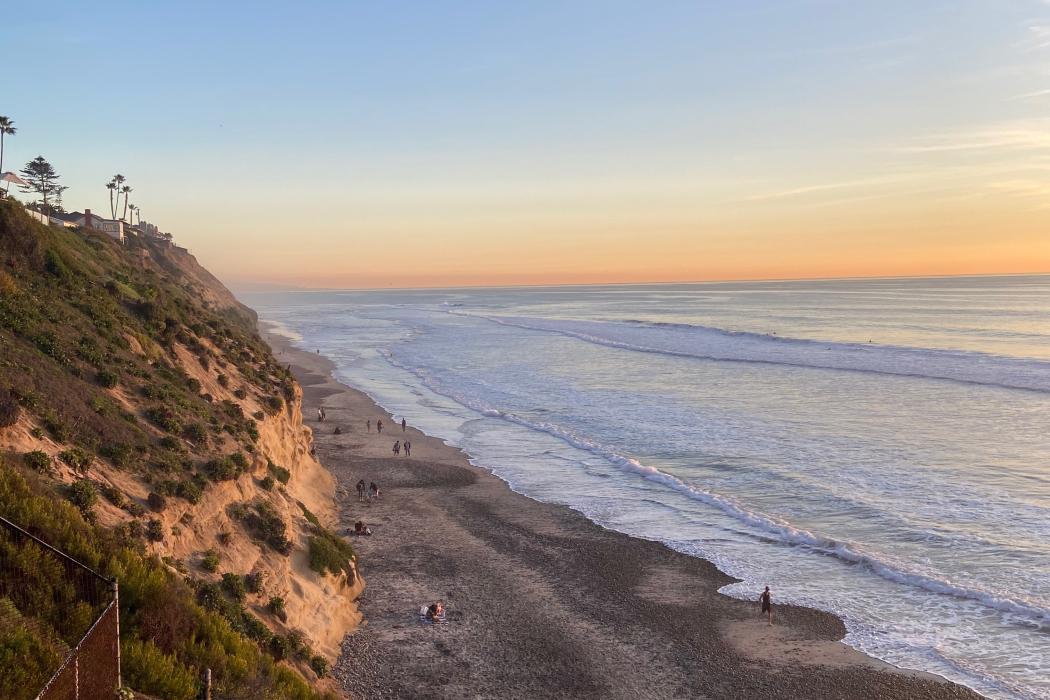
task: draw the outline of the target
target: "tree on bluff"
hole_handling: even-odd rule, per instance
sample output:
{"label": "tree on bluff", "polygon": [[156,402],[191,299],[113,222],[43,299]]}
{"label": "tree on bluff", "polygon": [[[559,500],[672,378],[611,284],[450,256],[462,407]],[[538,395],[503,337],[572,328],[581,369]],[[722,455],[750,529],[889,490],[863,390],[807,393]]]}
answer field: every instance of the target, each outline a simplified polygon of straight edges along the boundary
{"label": "tree on bluff", "polygon": [[28,184],[21,187],[24,193],[35,193],[41,196],[44,213],[50,214],[52,210],[48,202],[49,198],[60,194],[63,188],[57,183],[60,177],[52,165],[42,156],[38,156],[23,167],[20,172]]}

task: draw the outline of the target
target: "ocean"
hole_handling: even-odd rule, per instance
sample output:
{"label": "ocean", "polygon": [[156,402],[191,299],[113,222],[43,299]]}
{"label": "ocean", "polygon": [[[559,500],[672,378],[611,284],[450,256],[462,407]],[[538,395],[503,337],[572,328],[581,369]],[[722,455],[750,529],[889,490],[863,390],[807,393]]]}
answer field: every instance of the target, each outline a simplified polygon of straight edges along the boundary
{"label": "ocean", "polygon": [[1050,698],[1050,275],[654,285],[382,291],[320,291],[241,294],[242,299],[302,347],[332,358],[340,380],[365,392],[398,417],[460,448],[523,495],[572,507],[604,526],[711,560],[742,582],[723,588],[727,595],[753,599],[769,584],[776,602],[795,602],[834,612],[846,620],[848,644],[895,665],[934,672],[996,698]]}

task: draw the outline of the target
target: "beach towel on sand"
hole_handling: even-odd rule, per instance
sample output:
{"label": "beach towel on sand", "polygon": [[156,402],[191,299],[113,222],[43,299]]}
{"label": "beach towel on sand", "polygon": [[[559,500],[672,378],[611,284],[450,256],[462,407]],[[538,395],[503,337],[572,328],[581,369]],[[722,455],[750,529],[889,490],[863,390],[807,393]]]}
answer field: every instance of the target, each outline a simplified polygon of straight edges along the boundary
{"label": "beach towel on sand", "polygon": [[446,612],[444,611],[435,618],[432,619],[427,617],[428,606],[422,606],[419,611],[419,617],[421,622],[427,624],[447,624],[446,617]]}

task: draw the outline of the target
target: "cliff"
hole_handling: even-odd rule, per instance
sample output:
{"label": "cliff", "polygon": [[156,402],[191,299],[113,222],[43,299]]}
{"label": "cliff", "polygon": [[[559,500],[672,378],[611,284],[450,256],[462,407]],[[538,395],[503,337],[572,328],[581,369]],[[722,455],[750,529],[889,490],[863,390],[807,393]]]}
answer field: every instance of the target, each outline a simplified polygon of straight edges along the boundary
{"label": "cliff", "polygon": [[[65,539],[70,531],[86,532],[85,557],[97,559],[102,570],[127,572],[132,562],[155,571],[186,617],[212,616],[259,650],[229,652],[248,656],[258,690],[281,688],[291,698],[287,666],[315,683],[338,653],[340,640],[360,619],[354,602],[363,587],[351,548],[332,532],[336,525],[333,477],[312,457],[312,436],[301,416],[301,390],[255,332],[255,316],[186,251],[159,241],[131,238],[124,247],[98,233],[49,229],[30,220],[16,203],[0,200],[0,479],[8,480],[12,494],[24,488],[62,505],[57,511],[65,520],[59,525],[7,500],[0,483],[0,513],[40,536]],[[141,679],[136,689],[164,696],[189,697],[192,690],[155,687],[154,648],[174,670],[195,678],[204,664],[219,669],[218,685],[244,683],[242,665],[206,658],[192,630],[166,628],[161,635],[139,609],[122,614],[122,648],[127,647],[126,677]],[[161,600],[152,613],[169,615]],[[222,655],[220,643],[208,653]]]}

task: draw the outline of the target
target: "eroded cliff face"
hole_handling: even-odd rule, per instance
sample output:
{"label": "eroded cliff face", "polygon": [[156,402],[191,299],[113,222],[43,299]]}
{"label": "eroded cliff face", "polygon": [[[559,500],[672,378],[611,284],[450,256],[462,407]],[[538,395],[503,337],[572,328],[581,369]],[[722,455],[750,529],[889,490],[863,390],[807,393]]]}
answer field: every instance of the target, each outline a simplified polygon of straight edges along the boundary
{"label": "eroded cliff face", "polygon": [[[0,450],[14,455],[39,451],[51,456],[50,476],[65,485],[86,481],[120,494],[121,504],[100,496],[88,513],[104,526],[142,529],[153,520],[159,522],[159,534],[146,539],[145,550],[160,557],[169,568],[190,579],[219,583],[223,574],[256,575],[261,582],[259,592],[248,592],[243,605],[279,636],[298,631],[315,652],[335,661],[342,638],[361,621],[355,601],[365,586],[353,560],[341,573],[320,573],[310,568],[310,538],[323,530],[338,533],[335,478],[312,456],[312,432],[302,421],[300,387],[289,385],[277,410],[257,376],[249,376],[259,364],[234,361],[228,350],[202,336],[192,335],[192,344],[177,339],[164,344],[145,333],[125,331],[119,344],[144,367],[169,367],[195,384],[194,391],[214,406],[222,405],[236,414],[230,421],[242,425],[252,423],[257,434],[252,440],[212,425],[203,441],[159,425],[154,413],[159,400],[124,381],[106,389],[93,388],[112,403],[113,421],[130,421],[154,443],[166,444],[169,454],[180,454],[203,488],[193,497],[169,495],[157,498],[165,477],[146,468],[129,467],[105,456],[101,444],[84,465],[73,466],[67,457],[71,441],[60,439],[41,417],[26,409],[15,424],[0,430]],[[152,244],[138,252],[140,264],[192,292],[204,307],[254,322],[254,315],[185,251]],[[203,460],[209,455],[227,455],[243,453],[246,463],[235,476],[203,480]],[[283,527],[288,547],[274,547],[245,516],[261,507]],[[275,611],[267,605],[274,597],[283,600],[283,610]],[[204,559],[209,553],[219,561],[213,568]]]}

